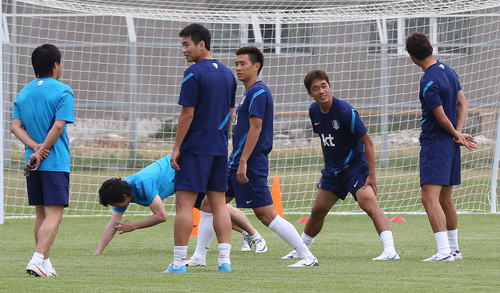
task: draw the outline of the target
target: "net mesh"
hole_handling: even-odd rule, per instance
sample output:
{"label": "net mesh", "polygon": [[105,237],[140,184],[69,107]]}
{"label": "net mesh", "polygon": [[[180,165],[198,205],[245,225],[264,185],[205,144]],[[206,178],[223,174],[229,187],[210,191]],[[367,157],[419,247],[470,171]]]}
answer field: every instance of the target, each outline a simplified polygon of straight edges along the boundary
{"label": "net mesh", "polygon": [[[32,50],[41,43],[53,43],[61,49],[63,56],[63,69],[61,81],[71,86],[75,93],[75,123],[68,126],[72,155],[70,205],[64,212],[68,215],[109,215],[109,209],[99,205],[97,191],[104,180],[113,177],[126,177],[171,152],[180,108],[177,104],[183,72],[189,65],[182,56],[178,32],[193,20],[206,26],[212,33],[211,55],[234,70],[235,49],[247,45],[255,45],[265,53],[265,64],[260,77],[271,89],[276,104],[274,148],[270,155],[270,186],[275,175],[279,176],[284,213],[310,213],[323,164],[319,137],[313,134],[307,112],[312,100],[305,91],[302,78],[312,69],[324,69],[330,76],[334,96],[348,102],[358,110],[375,144],[376,151],[379,204],[385,213],[422,213],[418,171],[419,136],[421,119],[418,86],[422,71],[411,62],[404,49],[404,38],[416,30],[429,34],[436,58],[450,65],[457,73],[469,103],[469,116],[464,130],[479,140],[479,149],[471,151],[462,150],[462,185],[455,188],[455,201],[459,212],[485,213],[490,211],[491,179],[499,107],[500,30],[498,1],[358,1],[339,1],[332,4],[320,1],[46,1],[3,1],[3,14],[4,164],[5,217],[34,216],[34,209],[28,205],[23,175],[24,147],[9,131],[13,102],[21,88],[34,78],[30,57]],[[333,208],[332,212],[357,213],[362,211],[351,196]],[[164,201],[168,213],[175,213],[174,195]],[[128,213],[147,213],[148,209],[131,204]],[[241,99],[245,88],[239,83],[237,102]]]}

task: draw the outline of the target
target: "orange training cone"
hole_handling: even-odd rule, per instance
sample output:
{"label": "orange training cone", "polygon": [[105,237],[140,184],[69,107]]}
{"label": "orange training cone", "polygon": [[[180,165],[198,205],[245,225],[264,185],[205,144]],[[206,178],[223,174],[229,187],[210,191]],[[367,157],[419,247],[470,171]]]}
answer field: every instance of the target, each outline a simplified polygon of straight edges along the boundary
{"label": "orange training cone", "polygon": [[390,220],[390,222],[405,222],[407,221],[402,218],[403,217],[398,216]]}
{"label": "orange training cone", "polygon": [[193,208],[193,228],[191,232],[191,237],[196,237],[198,234],[198,228],[201,216],[201,213],[199,209],[195,208]]}
{"label": "orange training cone", "polygon": [[274,206],[275,210],[276,210],[277,214],[284,218],[283,208],[282,203],[281,191],[279,181],[279,177],[280,176],[276,175],[274,177],[272,189],[272,193],[271,193]]}
{"label": "orange training cone", "polygon": [[303,217],[301,218],[295,222],[302,223],[307,223],[307,222],[309,218],[307,217]]}

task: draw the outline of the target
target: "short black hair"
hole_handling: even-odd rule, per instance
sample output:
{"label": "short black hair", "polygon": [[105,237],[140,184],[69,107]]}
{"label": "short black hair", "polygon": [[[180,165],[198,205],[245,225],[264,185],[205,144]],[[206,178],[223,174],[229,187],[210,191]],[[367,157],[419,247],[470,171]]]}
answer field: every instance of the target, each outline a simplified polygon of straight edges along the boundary
{"label": "short black hair", "polygon": [[211,36],[210,31],[201,25],[196,23],[194,23],[187,26],[179,32],[179,37],[186,37],[190,36],[195,45],[197,45],[200,41],[204,41],[205,45],[205,47],[209,52],[210,50],[210,46]]}
{"label": "short black hair", "polygon": [[33,69],[36,77],[51,77],[53,74],[54,64],[56,63],[61,64],[61,53],[57,47],[51,44],[44,44],[39,46],[33,51],[31,56]]}
{"label": "short black hair", "polygon": [[260,68],[259,66],[258,74],[260,74],[260,72],[264,65],[264,57],[262,52],[256,47],[250,46],[246,46],[248,47],[242,47],[235,51],[235,55],[241,55],[245,54],[249,55],[249,58],[252,64],[253,65],[258,62],[260,63]]}
{"label": "short black hair", "polygon": [[432,55],[432,47],[427,37],[424,33],[415,32],[406,38],[406,48],[407,52],[419,60],[423,60]]}
{"label": "short black hair", "polygon": [[109,179],[104,182],[99,190],[99,198],[100,196],[99,202],[104,206],[113,205],[120,202],[124,202],[123,193],[127,196],[132,196],[131,189],[128,183],[123,180],[119,177],[115,178]]}
{"label": "short black hair", "polygon": [[330,83],[329,78],[327,73],[325,71],[321,70],[313,70],[309,72],[308,72],[304,80],[304,84],[308,92],[310,92],[312,82],[315,79],[325,80],[329,85]]}

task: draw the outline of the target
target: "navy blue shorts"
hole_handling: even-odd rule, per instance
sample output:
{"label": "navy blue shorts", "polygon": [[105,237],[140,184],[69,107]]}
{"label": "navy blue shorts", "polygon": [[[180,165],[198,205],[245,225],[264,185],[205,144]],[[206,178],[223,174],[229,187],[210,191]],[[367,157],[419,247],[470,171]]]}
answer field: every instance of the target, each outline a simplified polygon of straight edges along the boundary
{"label": "navy blue shorts", "polygon": [[460,147],[454,144],[452,137],[451,139],[445,139],[434,142],[421,145],[420,158],[420,184],[433,184],[446,186],[457,185],[461,184],[461,170]]}
{"label": "navy blue shorts", "polygon": [[221,156],[201,155],[181,150],[179,161],[178,163],[180,170],[175,172],[174,186],[174,190],[182,190],[205,193],[207,191],[216,191],[225,192],[227,189],[227,156]]}
{"label": "navy blue shorts", "polygon": [[242,184],[237,181],[236,170],[229,170],[228,183],[228,189],[226,193],[226,197],[234,197],[238,208],[257,208],[272,205],[273,203],[272,197],[268,185],[268,174],[267,170],[247,170],[246,176],[250,181],[246,184]]}
{"label": "navy blue shorts", "polygon": [[68,207],[69,203],[69,173],[65,172],[39,171],[32,171],[28,177],[26,177],[29,205],[64,205],[64,207]]}
{"label": "navy blue shorts", "polygon": [[323,175],[322,179],[317,185],[318,188],[328,190],[333,192],[339,199],[345,200],[348,192],[352,194],[355,200],[357,201],[356,193],[365,183],[367,178],[369,174],[368,167],[366,163],[362,163],[350,167],[347,169],[342,171],[336,176],[333,174],[326,174],[325,170],[322,171]]}

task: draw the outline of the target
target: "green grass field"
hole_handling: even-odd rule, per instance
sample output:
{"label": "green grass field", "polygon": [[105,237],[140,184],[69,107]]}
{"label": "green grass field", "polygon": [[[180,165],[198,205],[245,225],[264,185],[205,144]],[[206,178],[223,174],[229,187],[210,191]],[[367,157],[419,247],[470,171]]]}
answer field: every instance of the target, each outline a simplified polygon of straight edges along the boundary
{"label": "green grass field", "polygon": [[[426,216],[420,215],[402,215],[406,223],[391,223],[395,238],[396,247],[401,257],[398,261],[375,262],[370,259],[382,253],[382,245],[368,216],[344,215],[329,215],[311,250],[319,258],[320,266],[308,268],[286,268],[294,260],[280,260],[279,257],[291,251],[288,245],[251,215],[250,220],[267,241],[270,250],[266,253],[239,252],[241,235],[233,231],[232,244],[232,273],[218,273],[216,246],[215,240],[208,255],[206,268],[188,268],[188,273],[180,275],[162,274],[173,258],[173,216],[165,223],[154,227],[116,236],[102,255],[93,255],[108,218],[102,217],[64,218],[51,251],[51,259],[59,274],[57,278],[37,278],[28,276],[24,270],[34,250],[33,228],[34,219],[7,219],[0,229],[0,275],[0,292],[337,292],[498,292],[500,285],[500,232],[499,227],[500,215],[459,215],[459,237],[464,260],[446,263],[425,263],[420,261],[436,252],[435,241]],[[302,216],[286,214],[285,218],[292,222],[301,234],[305,224],[295,222]],[[190,241],[189,257],[194,250],[196,238],[192,237]],[[131,217],[132,222],[139,220],[143,217]]]}

